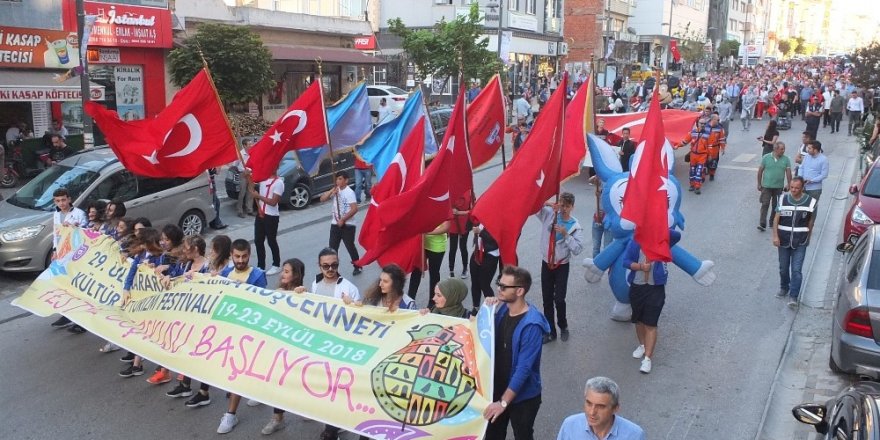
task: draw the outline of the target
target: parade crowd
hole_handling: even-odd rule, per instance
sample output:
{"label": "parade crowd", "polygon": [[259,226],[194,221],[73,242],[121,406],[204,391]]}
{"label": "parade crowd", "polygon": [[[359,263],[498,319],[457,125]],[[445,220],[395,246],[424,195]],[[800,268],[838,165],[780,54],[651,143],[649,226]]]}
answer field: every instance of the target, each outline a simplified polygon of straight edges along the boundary
{"label": "parade crowd", "polygon": [[[424,238],[429,282],[429,299],[416,299],[421,273],[407,274],[394,263],[382,267],[379,277],[363,289],[340,273],[339,245],[344,244],[351,262],[360,259],[355,240],[360,195],[349,186],[350,176],[343,172],[336,174],[335,186],[320,197],[331,207],[328,247],[316,251],[315,261],[307,263],[295,258],[282,261],[278,240],[279,202],[285,184],[277,175],[247,187],[246,195],[238,200],[238,211],[254,211],[254,243],[217,234],[209,240],[199,236],[185,236],[176,225],[152,225],[147,218],[127,218],[123,202],[93,202],[86,213],[71,205],[69,194],[62,188],[54,193],[56,234],[63,224],[99,230],[114,238],[132,263],[124,286],[123,305],[130,300],[129,290],[138,267],[147,264],[166,281],[193,273],[213,274],[256,286],[338,298],[349,304],[380,307],[393,314],[400,308],[469,319],[483,303],[496,306],[493,402],[484,411],[488,426],[485,439],[505,439],[510,425],[516,440],[535,439],[533,428],[542,401],[541,369],[542,345],[569,339],[566,303],[571,261],[588,246],[582,225],[574,215],[575,195],[565,192],[534,215],[541,225],[541,243],[554,243],[554,253],[544,246],[540,271],[541,309],[525,299],[534,285],[530,269],[501,264],[498,245],[490,234],[469,215],[473,200],[462,200],[453,207],[453,216]],[[757,176],[759,232],[771,228],[773,245],[778,248],[780,275],[779,297],[787,297],[792,308],[798,305],[804,259],[828,167],[819,138],[820,123],[833,143],[845,114],[848,133],[858,135],[868,114],[874,110],[875,91],[856,88],[849,78],[849,68],[835,61],[790,61],[720,72],[662,80],[659,89],[660,104],[702,112],[692,130],[673,148],[687,148],[690,192],[701,194],[706,180],[714,181],[731,132],[731,122],[739,116],[742,133],[750,130],[753,120],[770,119],[766,132],[756,140],[762,155]],[[639,371],[650,374],[657,344],[657,328],[664,304],[667,264],[649,260],[634,239],[625,251],[624,267],[629,270],[630,298],[636,341],[632,357],[640,360]],[[645,439],[644,429],[618,414],[621,396],[618,385],[606,376],[586,380],[583,411],[565,419],[558,432],[558,440],[603,439]],[[185,406],[195,408],[211,404],[210,386],[202,383],[196,391],[189,379],[158,365],[147,381],[157,385],[177,381],[165,394],[186,399]],[[610,102],[599,104],[601,111],[628,111],[651,98],[652,81],[616,82]],[[792,161],[785,153],[787,146],[779,140],[780,125],[794,126],[791,120],[800,115],[804,124],[803,141]],[[596,133],[620,150],[621,164],[626,170],[636,147],[627,130],[619,136],[608,132],[599,124]],[[590,222],[594,258],[609,242],[604,213],[598,207]],[[216,432],[228,433],[237,425],[240,397],[227,393],[227,406]],[[118,375],[131,378],[145,374],[144,359],[131,352],[119,359],[128,365]],[[523,129],[533,116],[534,103],[516,100],[512,108],[519,121],[512,131]],[[261,433],[269,435],[286,427],[283,411],[276,408]],[[87,331],[63,317],[51,325],[78,333]],[[341,429],[327,425],[320,439],[337,439]],[[317,263],[317,275],[307,283],[307,268]],[[103,344],[101,353],[120,349],[111,343]],[[279,275],[276,285],[268,286],[267,276]],[[360,275],[363,269],[355,264],[352,278]],[[256,265],[251,263],[251,249],[256,248]],[[679,238],[678,232],[670,231],[672,244]]]}

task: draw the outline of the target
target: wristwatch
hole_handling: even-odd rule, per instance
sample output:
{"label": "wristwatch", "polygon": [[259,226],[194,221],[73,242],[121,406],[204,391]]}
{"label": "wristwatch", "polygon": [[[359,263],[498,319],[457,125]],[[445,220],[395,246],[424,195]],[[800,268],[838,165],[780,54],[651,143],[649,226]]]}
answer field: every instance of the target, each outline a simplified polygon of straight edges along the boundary
{"label": "wristwatch", "polygon": [[502,408],[505,409],[508,407],[509,403],[506,401],[502,399],[500,399],[499,402]]}

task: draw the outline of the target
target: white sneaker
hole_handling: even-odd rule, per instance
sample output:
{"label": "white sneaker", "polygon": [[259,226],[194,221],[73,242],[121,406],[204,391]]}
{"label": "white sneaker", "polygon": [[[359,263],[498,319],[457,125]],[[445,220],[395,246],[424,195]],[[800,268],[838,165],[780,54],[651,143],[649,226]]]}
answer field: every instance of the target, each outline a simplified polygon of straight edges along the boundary
{"label": "white sneaker", "polygon": [[285,426],[285,422],[282,420],[281,422],[273,417],[262,429],[261,432],[264,435],[270,435],[276,432],[282,430]]}
{"label": "white sneaker", "polygon": [[255,407],[260,405],[262,403],[253,399],[249,399],[246,404],[250,407]]}
{"label": "white sneaker", "polygon": [[652,369],[652,362],[650,358],[646,357],[642,360],[639,372],[646,374],[650,373]]}
{"label": "white sneaker", "polygon": [[226,413],[222,416],[220,424],[217,429],[217,434],[223,434],[231,432],[238,422],[237,415]]}
{"label": "white sneaker", "polygon": [[645,346],[643,345],[639,345],[633,352],[632,354],[633,358],[640,359],[645,355]]}
{"label": "white sneaker", "polygon": [[276,266],[272,266],[266,271],[266,275],[268,276],[272,276],[277,274],[281,272],[281,271],[280,267]]}

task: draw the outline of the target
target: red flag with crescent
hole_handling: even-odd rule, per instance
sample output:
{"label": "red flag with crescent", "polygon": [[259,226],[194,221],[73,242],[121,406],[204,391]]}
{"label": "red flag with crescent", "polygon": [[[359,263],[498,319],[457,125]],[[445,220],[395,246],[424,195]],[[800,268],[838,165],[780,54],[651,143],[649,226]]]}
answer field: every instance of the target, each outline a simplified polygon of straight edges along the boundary
{"label": "red flag with crescent", "polygon": [[93,102],[86,102],[85,111],[92,116],[104,135],[107,142],[124,166],[134,174],[151,177],[192,177],[212,168],[221,166],[237,159],[236,142],[232,135],[222,106],[206,71],[202,70],[183,88],[177,93],[170,104],[153,119],[122,121],[117,113]]}
{"label": "red flag with crescent", "polygon": [[472,167],[477,168],[491,160],[503,143],[505,126],[505,110],[504,99],[498,75],[495,75],[469,106],[467,110],[468,140]]}
{"label": "red flag with crescent", "polygon": [[268,178],[274,174],[284,155],[289,151],[316,147],[329,144],[329,138],[320,80],[312,83],[249,151],[249,158],[245,166],[251,169],[253,182],[259,182]]}

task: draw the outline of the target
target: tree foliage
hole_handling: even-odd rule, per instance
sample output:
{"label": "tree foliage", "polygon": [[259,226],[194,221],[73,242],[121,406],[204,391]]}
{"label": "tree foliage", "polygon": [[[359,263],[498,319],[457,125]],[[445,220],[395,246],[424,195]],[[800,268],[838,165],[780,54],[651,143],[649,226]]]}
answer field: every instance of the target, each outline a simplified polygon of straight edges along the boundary
{"label": "tree foliage", "polygon": [[853,64],[853,72],[851,78],[854,84],[861,88],[874,88],[880,85],[880,44],[876,41],[869,45],[856,50],[854,54],[850,57]]}
{"label": "tree foliage", "polygon": [[740,42],[736,40],[731,39],[729,40],[725,40],[720,43],[718,48],[718,52],[719,56],[724,57],[732,56],[737,57],[739,52]]}
{"label": "tree foliage", "polygon": [[782,55],[787,57],[791,52],[792,47],[788,40],[782,40],[780,41],[779,41],[777,46],[779,51]]}
{"label": "tree foliage", "polygon": [[484,83],[498,70],[500,63],[495,53],[487,49],[488,39],[483,37],[484,29],[480,23],[479,3],[473,2],[467,15],[459,16],[449,22],[442,20],[434,25],[432,29],[423,29],[415,30],[407,28],[400,18],[395,18],[388,21],[389,31],[402,38],[402,47],[423,75],[431,75],[441,78],[456,78],[461,71],[465,80],[473,78],[480,79]]}
{"label": "tree foliage", "polygon": [[206,60],[221,98],[226,105],[246,102],[257,99],[275,85],[271,68],[271,54],[263,44],[259,36],[245,27],[220,24],[204,24],[199,27],[196,33],[185,40],[184,46],[171,51],[169,55],[169,67],[172,83],[179,87],[186,85],[203,67],[201,52]]}
{"label": "tree foliage", "polygon": [[805,54],[807,48],[805,44],[805,38],[799,36],[792,39],[797,43],[793,45],[794,52],[797,54]]}
{"label": "tree foliage", "polygon": [[683,60],[689,62],[696,62],[705,57],[705,51],[704,46],[706,38],[705,35],[701,35],[694,31],[690,31],[690,22],[685,27],[684,32],[678,32],[673,35],[679,40],[678,49]]}

